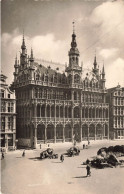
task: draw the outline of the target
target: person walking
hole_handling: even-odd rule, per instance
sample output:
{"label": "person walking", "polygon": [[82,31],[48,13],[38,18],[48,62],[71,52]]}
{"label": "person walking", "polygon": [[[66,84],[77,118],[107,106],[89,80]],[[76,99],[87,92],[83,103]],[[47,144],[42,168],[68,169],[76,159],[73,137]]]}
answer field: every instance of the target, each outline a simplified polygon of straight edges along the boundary
{"label": "person walking", "polygon": [[22,154],[22,157],[25,157],[25,149]]}
{"label": "person walking", "polygon": [[4,159],[4,154],[2,150],[2,158],[0,159]]}
{"label": "person walking", "polygon": [[65,161],[64,160],[64,155],[62,153],[60,157],[61,162]]}
{"label": "person walking", "polygon": [[87,173],[87,177],[92,175],[91,174],[91,173],[89,164],[88,163],[86,167]]}
{"label": "person walking", "polygon": [[41,148],[41,142],[40,144],[40,150]]}

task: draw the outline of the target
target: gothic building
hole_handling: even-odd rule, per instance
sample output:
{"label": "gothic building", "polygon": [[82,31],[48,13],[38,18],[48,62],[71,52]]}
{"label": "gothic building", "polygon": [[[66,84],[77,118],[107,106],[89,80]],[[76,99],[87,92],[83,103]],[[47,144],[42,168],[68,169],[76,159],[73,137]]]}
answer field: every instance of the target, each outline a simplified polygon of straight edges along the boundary
{"label": "gothic building", "polygon": [[110,125],[109,123],[110,129],[110,137],[116,139],[124,139],[124,88],[122,88],[119,84],[117,87],[111,88],[107,90],[107,95],[106,99],[109,104],[110,108],[109,109],[109,121]]}
{"label": "gothic building", "polygon": [[6,83],[6,81],[7,77],[5,75],[1,74],[0,75],[0,89],[1,107],[0,113],[1,117],[1,124],[0,131],[1,145],[2,149],[5,149],[6,151],[11,149],[15,149],[16,143],[16,106],[15,93],[11,91],[9,87]]}
{"label": "gothic building", "polygon": [[31,49],[30,57],[27,56],[25,41],[24,36],[23,37],[20,56],[20,61],[18,61],[16,56],[15,63],[14,81],[11,87],[16,91],[17,105],[17,133],[18,143],[24,145],[32,147],[36,147],[38,143],[53,142],[66,142],[75,140],[80,141],[89,139],[93,139],[93,140],[109,138],[109,106],[106,102],[105,75],[104,66],[103,66],[102,73],[99,73],[99,68],[97,64],[96,57],[94,58],[93,67],[91,71],[86,72],[79,64],[79,58],[80,54],[77,46],[76,39],[76,35],[73,31],[72,38],[71,47],[69,53],[69,63],[65,69],[65,73],[60,73],[56,70],[53,70],[50,66],[46,67],[42,64],[35,63],[33,55],[33,50]]}

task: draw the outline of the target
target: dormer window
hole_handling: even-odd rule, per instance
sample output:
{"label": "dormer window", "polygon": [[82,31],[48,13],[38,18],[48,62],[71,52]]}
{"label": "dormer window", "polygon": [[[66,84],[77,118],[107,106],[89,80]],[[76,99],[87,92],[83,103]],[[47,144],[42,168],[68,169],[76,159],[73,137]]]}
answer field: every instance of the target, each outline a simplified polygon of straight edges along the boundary
{"label": "dormer window", "polygon": [[8,98],[10,98],[10,94],[8,94]]}

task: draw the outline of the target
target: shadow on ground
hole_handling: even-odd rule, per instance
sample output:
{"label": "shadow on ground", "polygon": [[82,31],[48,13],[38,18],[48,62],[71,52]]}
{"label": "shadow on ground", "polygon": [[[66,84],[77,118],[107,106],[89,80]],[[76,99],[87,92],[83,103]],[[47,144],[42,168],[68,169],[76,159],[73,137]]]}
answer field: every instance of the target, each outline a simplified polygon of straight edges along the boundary
{"label": "shadow on ground", "polygon": [[42,160],[41,159],[40,157],[35,157],[31,158],[28,158],[28,159],[36,161],[38,160]]}
{"label": "shadow on ground", "polygon": [[75,178],[87,178],[87,176],[79,176],[77,177],[72,177]]}
{"label": "shadow on ground", "polygon": [[63,163],[61,162],[56,162],[52,161],[52,163]]}

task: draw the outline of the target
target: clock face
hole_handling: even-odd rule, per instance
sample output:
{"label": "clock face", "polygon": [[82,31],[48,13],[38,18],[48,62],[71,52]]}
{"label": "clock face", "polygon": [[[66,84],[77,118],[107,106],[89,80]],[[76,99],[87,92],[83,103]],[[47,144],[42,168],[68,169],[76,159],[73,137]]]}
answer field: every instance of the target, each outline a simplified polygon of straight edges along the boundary
{"label": "clock face", "polygon": [[86,68],[82,70],[82,78],[83,80],[87,78],[87,79],[91,81],[92,79],[95,83],[96,82],[98,81],[95,74],[92,72],[93,71],[87,68]]}

